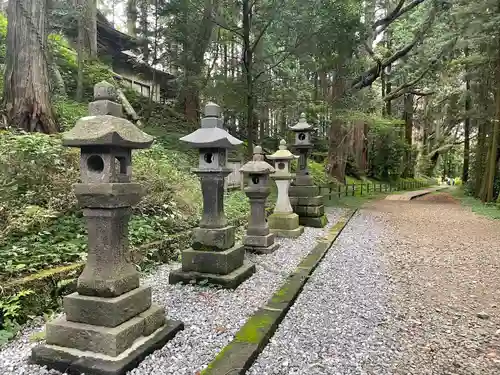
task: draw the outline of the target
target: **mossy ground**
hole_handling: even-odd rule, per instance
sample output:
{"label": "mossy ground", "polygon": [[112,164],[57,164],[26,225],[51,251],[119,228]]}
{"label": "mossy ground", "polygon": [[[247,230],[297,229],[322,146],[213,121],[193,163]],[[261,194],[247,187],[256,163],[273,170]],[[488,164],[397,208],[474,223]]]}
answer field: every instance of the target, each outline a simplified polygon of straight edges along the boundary
{"label": "mossy ground", "polygon": [[500,210],[498,206],[494,203],[485,204],[478,199],[471,196],[467,196],[464,191],[462,187],[457,187],[444,190],[452,194],[452,196],[460,200],[460,201],[464,206],[469,208],[473,212],[479,215],[484,216],[496,220],[500,220]]}

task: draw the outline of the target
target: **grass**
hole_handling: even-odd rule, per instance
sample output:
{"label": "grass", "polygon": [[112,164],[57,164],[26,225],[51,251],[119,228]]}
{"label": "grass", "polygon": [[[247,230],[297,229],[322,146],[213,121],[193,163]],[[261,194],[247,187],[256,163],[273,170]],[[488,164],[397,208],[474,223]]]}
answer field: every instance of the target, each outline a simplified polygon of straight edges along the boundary
{"label": "grass", "polygon": [[496,220],[500,220],[500,210],[495,203],[489,203],[485,204],[478,199],[471,196],[467,196],[462,188],[453,188],[448,190],[453,196],[461,201],[462,205],[471,209],[471,211],[479,215],[487,217]]}
{"label": "grass", "polygon": [[382,193],[378,192],[376,193],[372,193],[369,195],[358,196],[360,195],[352,196],[343,196],[339,199],[338,197],[332,197],[332,200],[325,199],[325,205],[330,207],[349,208],[358,208],[362,207],[366,203],[378,199],[382,199],[390,193]]}

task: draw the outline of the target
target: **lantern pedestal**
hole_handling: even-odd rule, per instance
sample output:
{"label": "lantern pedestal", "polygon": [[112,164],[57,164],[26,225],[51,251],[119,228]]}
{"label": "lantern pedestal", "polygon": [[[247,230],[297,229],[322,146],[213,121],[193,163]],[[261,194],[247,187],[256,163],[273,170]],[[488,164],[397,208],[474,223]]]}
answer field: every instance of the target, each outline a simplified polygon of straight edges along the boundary
{"label": "lantern pedestal", "polygon": [[[233,271],[227,274],[208,273],[204,272],[177,270],[171,271],[169,275],[169,284],[182,283],[189,283],[193,281],[198,282],[205,281],[210,284],[214,284],[229,289],[236,289],[239,285],[250,277],[254,273],[256,269],[254,264],[247,261],[244,261],[242,265]],[[213,259],[208,256],[211,262]],[[183,258],[185,254],[183,251]],[[244,249],[243,246],[240,248]]]}
{"label": "lantern pedestal", "polygon": [[299,215],[299,221],[301,225],[320,228],[324,227],[327,223],[327,219],[324,213],[324,197],[320,195],[320,188],[314,185],[302,186],[292,185],[289,190],[291,204],[293,208],[293,211]]}
{"label": "lantern pedestal", "polygon": [[[135,318],[132,326],[121,327],[110,328],[81,324],[75,328],[75,323],[54,321],[61,335],[72,335],[67,338],[68,347],[71,343],[71,348],[52,345],[43,345],[35,347],[32,351],[32,361],[40,365],[57,370],[62,373],[104,375],[123,375],[134,368],[146,357],[163,346],[177,334],[182,328],[182,322],[168,320],[147,336],[142,336],[136,340],[124,351],[117,356],[110,356],[98,351],[94,352],[72,348],[76,342],[83,345],[92,345],[96,348],[114,345],[118,347],[129,344],[135,332],[139,331],[138,327],[142,326],[146,329],[153,329],[157,323],[151,321],[151,319],[158,318],[160,314],[145,315],[143,312],[140,317]],[[162,310],[161,315],[165,314]]]}

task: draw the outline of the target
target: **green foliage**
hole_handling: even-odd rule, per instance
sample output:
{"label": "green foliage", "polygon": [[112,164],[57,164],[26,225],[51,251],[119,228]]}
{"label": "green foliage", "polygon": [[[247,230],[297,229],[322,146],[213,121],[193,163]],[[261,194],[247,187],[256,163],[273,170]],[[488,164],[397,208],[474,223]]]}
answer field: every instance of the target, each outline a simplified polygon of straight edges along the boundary
{"label": "green foliage", "polygon": [[[71,97],[75,95],[76,91],[78,71],[78,66],[77,53],[69,44],[66,38],[60,34],[49,34],[49,43],[55,63],[57,64],[66,87],[67,94]],[[93,99],[93,88],[95,84],[101,81],[106,80],[111,82],[113,79],[113,75],[109,67],[98,60],[90,60],[85,62],[83,72],[84,99],[89,101]]]}
{"label": "green foliage", "polygon": [[84,103],[80,103],[67,98],[63,99],[53,100],[53,106],[55,111],[56,119],[60,127],[61,131],[66,131],[70,129],[74,126],[78,119],[88,115],[88,105]]}
{"label": "green foliage", "polygon": [[[56,265],[62,265],[85,260],[86,255],[87,233],[71,186],[79,180],[79,152],[75,149],[63,147],[59,136],[51,136],[40,134],[14,134],[5,131],[0,138],[0,194],[2,198],[0,205],[0,280],[29,273]],[[161,144],[155,144],[150,149],[133,152],[134,179],[144,186],[147,193],[140,203],[135,207],[129,230],[129,238],[132,249],[188,230],[197,224],[200,216],[201,202],[201,191],[198,177],[189,172],[193,160],[180,152],[168,150]],[[241,191],[230,193],[226,200],[226,212],[229,219],[239,224],[249,213],[248,200]]]}
{"label": "green foliage", "polygon": [[402,169],[402,159],[409,146],[405,142],[401,137],[399,128],[391,124],[389,125],[382,123],[375,122],[369,129],[368,139],[369,155],[369,167],[368,176],[385,180],[397,178],[400,174]]}
{"label": "green foliage", "polygon": [[22,304],[23,302],[24,298],[34,293],[30,290],[23,290],[12,296],[4,297],[0,298],[0,347],[13,337],[14,337],[20,328],[18,320],[23,314],[23,308]]}

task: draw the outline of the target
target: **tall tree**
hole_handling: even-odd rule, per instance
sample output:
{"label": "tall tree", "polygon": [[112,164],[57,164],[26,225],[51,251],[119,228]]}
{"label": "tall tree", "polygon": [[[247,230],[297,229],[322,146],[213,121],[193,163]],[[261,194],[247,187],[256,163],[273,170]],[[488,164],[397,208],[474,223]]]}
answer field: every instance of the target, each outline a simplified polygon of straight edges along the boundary
{"label": "tall tree", "polygon": [[78,74],[76,96],[77,101],[83,101],[84,69],[86,61],[94,59],[97,57],[97,5],[96,0],[74,0],[77,11],[78,27],[77,45],[78,61]]}
{"label": "tall tree", "polygon": [[58,131],[54,118],[49,95],[50,91],[49,85],[47,39],[46,19],[47,15],[47,0],[9,0],[7,13],[8,17],[7,43],[6,50],[6,65],[4,78],[3,106],[6,111],[8,123],[12,126],[30,132],[54,133]]}

